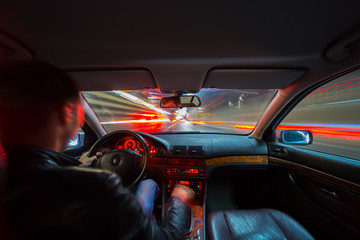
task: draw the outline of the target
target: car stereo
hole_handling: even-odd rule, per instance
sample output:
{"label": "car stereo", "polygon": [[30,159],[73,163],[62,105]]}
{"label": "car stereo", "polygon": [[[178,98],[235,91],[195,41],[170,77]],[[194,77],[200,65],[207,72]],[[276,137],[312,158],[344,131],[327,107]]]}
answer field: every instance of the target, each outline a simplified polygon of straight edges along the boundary
{"label": "car stereo", "polygon": [[167,179],[165,183],[165,189],[167,197],[169,197],[172,191],[176,184],[181,184],[189,187],[194,190],[195,194],[194,200],[197,201],[202,202],[203,200],[205,184],[205,182],[204,180],[194,179]]}
{"label": "car stereo", "polygon": [[197,168],[179,167],[167,167],[169,168],[165,168],[165,175],[169,177],[198,177],[202,178],[206,176],[206,172],[204,168]]}

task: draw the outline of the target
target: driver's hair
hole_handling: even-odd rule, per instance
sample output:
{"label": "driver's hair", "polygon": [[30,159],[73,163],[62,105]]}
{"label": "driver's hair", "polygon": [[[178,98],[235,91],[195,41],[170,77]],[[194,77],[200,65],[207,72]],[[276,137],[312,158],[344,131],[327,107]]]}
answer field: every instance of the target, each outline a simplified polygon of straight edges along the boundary
{"label": "driver's hair", "polygon": [[4,63],[0,64],[0,133],[11,131],[15,133],[23,134],[39,130],[48,119],[50,112],[59,110],[62,105],[67,102],[76,103],[79,101],[79,92],[78,88],[74,82],[65,72],[50,64],[37,61],[18,62]]}

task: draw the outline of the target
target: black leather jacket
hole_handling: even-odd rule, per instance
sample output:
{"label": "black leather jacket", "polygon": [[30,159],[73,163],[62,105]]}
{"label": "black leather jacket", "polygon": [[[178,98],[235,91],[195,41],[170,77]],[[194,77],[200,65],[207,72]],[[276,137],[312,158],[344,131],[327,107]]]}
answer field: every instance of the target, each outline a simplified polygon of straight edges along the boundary
{"label": "black leather jacket", "polygon": [[123,186],[119,177],[115,174],[100,170],[77,167],[78,161],[65,155],[41,148],[17,150],[7,149],[8,158],[8,181],[4,204],[5,210],[12,234],[16,239],[105,239],[184,239],[186,208],[180,199],[174,196],[170,200],[165,217],[160,225],[156,224],[152,219],[144,215],[133,194]]}

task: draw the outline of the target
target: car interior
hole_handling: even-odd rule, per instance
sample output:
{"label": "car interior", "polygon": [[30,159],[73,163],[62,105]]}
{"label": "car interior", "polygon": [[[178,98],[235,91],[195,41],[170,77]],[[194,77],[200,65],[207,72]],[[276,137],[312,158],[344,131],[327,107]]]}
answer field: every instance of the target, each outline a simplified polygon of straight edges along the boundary
{"label": "car interior", "polygon": [[[35,1],[14,0],[0,2],[0,61],[35,60],[46,61],[62,69],[72,77],[81,89],[81,98],[85,111],[85,123],[63,152],[76,158],[87,152],[90,157],[101,151],[104,157],[93,163],[93,167],[115,171],[130,189],[146,178],[154,179],[160,187],[160,193],[155,203],[154,216],[159,223],[164,216],[170,194],[176,183],[185,185],[195,190],[195,196],[190,205],[186,239],[242,239],[251,234],[277,239],[360,239],[360,234],[360,14],[360,2],[355,0],[331,1],[183,1],[179,2],[141,1]],[[129,155],[127,164],[120,164],[119,156],[125,152]]]}

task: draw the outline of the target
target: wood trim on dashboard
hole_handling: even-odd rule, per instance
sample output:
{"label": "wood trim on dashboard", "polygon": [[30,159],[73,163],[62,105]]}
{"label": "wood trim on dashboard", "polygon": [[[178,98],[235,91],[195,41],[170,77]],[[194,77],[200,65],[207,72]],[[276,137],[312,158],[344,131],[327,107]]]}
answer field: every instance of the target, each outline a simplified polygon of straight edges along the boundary
{"label": "wood trim on dashboard", "polygon": [[268,156],[266,155],[259,155],[251,156],[246,155],[248,156],[228,156],[212,158],[207,159],[189,158],[155,158],[149,159],[148,164],[151,165],[172,165],[187,166],[206,167],[223,164],[244,163],[268,163]]}
{"label": "wood trim on dashboard", "polygon": [[328,181],[332,183],[334,183],[351,190],[358,192],[360,192],[360,185],[349,181],[329,174],[297,163],[286,160],[281,159],[274,157],[270,157],[269,159],[269,163],[272,164],[276,165],[290,168],[301,171],[302,172],[310,174]]}
{"label": "wood trim on dashboard", "polygon": [[213,158],[207,159],[205,160],[205,164],[207,167],[221,164],[243,163],[268,163],[268,156],[262,155],[258,155],[260,156],[230,156]]}

